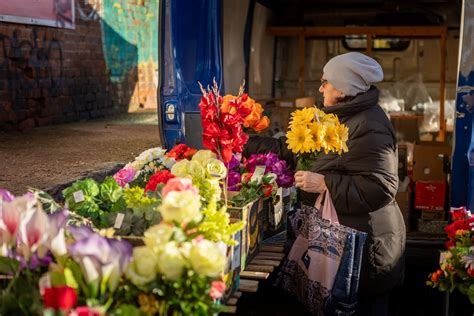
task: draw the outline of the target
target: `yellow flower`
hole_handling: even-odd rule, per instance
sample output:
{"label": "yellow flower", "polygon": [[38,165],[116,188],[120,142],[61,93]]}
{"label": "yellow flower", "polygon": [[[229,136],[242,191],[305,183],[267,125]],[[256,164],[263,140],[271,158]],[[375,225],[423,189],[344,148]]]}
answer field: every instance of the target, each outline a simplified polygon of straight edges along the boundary
{"label": "yellow flower", "polygon": [[296,126],[300,126],[304,125],[305,126],[315,119],[316,108],[312,107],[310,108],[304,108],[300,110],[295,111],[291,114],[292,118],[290,123],[290,127]]}
{"label": "yellow flower", "polygon": [[287,133],[287,141],[288,147],[292,152],[297,154],[300,153],[310,152],[314,150],[316,145],[311,134],[311,130],[306,127],[306,125],[301,125],[297,124],[293,126]]}
{"label": "yellow flower", "polygon": [[338,152],[341,148],[341,143],[340,143],[338,134],[336,126],[326,126],[326,132],[324,136],[324,141],[325,145],[324,150],[326,154],[330,152],[331,151]]}
{"label": "yellow flower", "polygon": [[320,151],[323,146],[324,142],[325,128],[325,126],[320,124],[315,123],[311,123],[309,126],[314,143],[315,141],[314,150],[319,151]]}
{"label": "yellow flower", "polygon": [[156,299],[152,293],[148,295],[144,293],[140,293],[138,297],[138,301],[140,308],[140,310],[146,314],[147,315],[154,315],[160,312],[160,305],[158,301]]}
{"label": "yellow flower", "polygon": [[342,124],[341,125],[337,125],[336,129],[337,131],[338,137],[341,144],[339,152],[340,155],[343,152],[348,152],[347,142],[348,138],[348,129],[346,125]]}
{"label": "yellow flower", "polygon": [[330,125],[338,125],[339,123],[339,121],[336,115],[332,114],[326,114],[320,118],[321,125],[322,124],[327,126]]}

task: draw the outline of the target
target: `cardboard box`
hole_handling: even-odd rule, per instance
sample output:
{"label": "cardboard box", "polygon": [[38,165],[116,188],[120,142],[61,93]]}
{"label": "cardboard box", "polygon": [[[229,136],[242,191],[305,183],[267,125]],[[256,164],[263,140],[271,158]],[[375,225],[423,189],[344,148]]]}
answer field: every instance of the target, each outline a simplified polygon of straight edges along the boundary
{"label": "cardboard box", "polygon": [[406,229],[406,233],[407,232],[411,231],[410,223],[411,217],[411,205],[412,197],[411,199],[412,192],[410,189],[409,191],[403,192],[399,192],[397,193],[395,198],[398,205],[400,209],[405,222]]}
{"label": "cardboard box", "polygon": [[413,181],[417,181],[421,180],[426,181],[442,181],[446,180],[446,174],[444,168],[444,162],[443,157],[450,160],[452,152],[451,147],[445,144],[436,142],[420,142],[415,144],[413,156]]}
{"label": "cardboard box", "polygon": [[423,116],[417,115],[413,113],[404,112],[400,114],[396,113],[390,113],[391,124],[394,128],[396,136],[397,142],[401,142],[403,141],[410,142],[414,142],[419,140],[419,129],[423,120]]}
{"label": "cardboard box", "polygon": [[446,181],[417,181],[415,185],[415,207],[416,209],[432,211],[444,211],[446,194]]}

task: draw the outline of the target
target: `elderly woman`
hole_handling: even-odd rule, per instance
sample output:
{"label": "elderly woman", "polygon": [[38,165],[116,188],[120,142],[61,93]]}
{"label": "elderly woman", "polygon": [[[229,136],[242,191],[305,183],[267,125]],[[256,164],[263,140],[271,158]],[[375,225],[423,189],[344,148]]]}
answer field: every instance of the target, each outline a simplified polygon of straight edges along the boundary
{"label": "elderly woman", "polygon": [[[404,273],[405,225],[399,208],[395,200],[398,185],[396,141],[391,124],[384,112],[378,104],[379,91],[372,84],[383,81],[383,72],[380,65],[373,59],[360,53],[351,52],[332,58],[324,67],[319,91],[324,97],[324,112],[336,114],[341,122],[349,128],[348,152],[341,155],[332,153],[319,157],[311,163],[310,171],[298,171],[295,175],[296,185],[300,190],[299,198],[302,204],[314,206],[317,195],[328,189],[332,198],[340,224],[368,233],[364,248],[359,287],[358,315],[388,315],[388,292],[395,286],[403,281]],[[288,150],[284,139],[275,139],[254,137],[250,140],[244,153],[246,155],[271,151],[275,152],[294,166],[295,158]]]}

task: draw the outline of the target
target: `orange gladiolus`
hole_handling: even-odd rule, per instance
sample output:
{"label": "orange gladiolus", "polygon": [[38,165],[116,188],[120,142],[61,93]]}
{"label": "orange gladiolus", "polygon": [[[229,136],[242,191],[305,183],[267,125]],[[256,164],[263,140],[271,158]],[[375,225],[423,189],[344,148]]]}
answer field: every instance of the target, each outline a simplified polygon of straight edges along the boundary
{"label": "orange gladiolus", "polygon": [[265,129],[270,125],[270,121],[267,116],[263,116],[260,121],[256,124],[255,124],[253,128],[256,132],[260,132]]}

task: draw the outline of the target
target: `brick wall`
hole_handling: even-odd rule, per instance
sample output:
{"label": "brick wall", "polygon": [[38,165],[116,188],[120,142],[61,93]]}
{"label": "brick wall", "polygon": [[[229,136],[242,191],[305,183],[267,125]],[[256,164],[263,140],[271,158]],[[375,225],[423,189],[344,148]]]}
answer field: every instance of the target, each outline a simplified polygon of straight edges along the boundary
{"label": "brick wall", "polygon": [[8,23],[0,23],[0,130],[18,129],[23,130],[38,126],[104,117],[123,112],[136,110],[140,107],[156,108],[157,70],[157,39],[158,1],[118,0],[113,1],[99,0],[77,0],[76,5],[76,26],[75,30]]}

